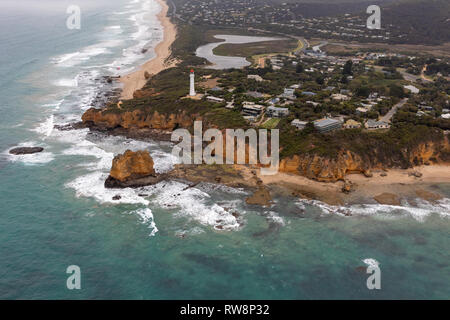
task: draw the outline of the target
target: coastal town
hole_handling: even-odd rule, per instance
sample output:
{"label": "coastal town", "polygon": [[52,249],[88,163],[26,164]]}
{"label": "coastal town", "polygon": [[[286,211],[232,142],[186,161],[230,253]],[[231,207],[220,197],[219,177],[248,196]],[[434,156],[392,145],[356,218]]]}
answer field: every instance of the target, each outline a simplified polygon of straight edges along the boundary
{"label": "coastal town", "polygon": [[[243,70],[217,73],[203,70],[196,83],[199,92],[190,96],[195,99],[203,99],[216,106],[239,111],[249,124],[266,128],[276,128],[282,119],[287,121],[298,130],[303,130],[310,122],[321,134],[341,129],[387,130],[396,119],[412,119],[417,123],[432,123],[446,130],[450,129],[450,106],[448,96],[439,92],[433,81],[426,78],[418,78],[413,81],[404,80],[415,76],[403,70],[403,75],[392,65],[394,61],[405,61],[411,69],[418,57],[399,54],[387,54],[378,52],[366,53],[359,52],[352,56],[341,57],[329,55],[317,47],[313,49],[306,49],[299,54],[287,54],[268,57],[263,69],[257,64]],[[428,94],[434,90],[438,96],[431,101]]]}
{"label": "coastal town", "polygon": [[[0,299],[150,299],[168,319],[189,316],[217,318],[238,317],[285,319],[280,311],[302,312],[294,299],[344,300],[449,299],[450,292],[450,0],[304,0],[161,0],[79,1],[67,9],[65,1],[1,1],[0,59],[2,104],[0,168],[2,200],[0,262]],[[381,27],[368,23],[370,15],[376,16],[381,13]],[[271,300],[288,301],[280,306]]]}
{"label": "coastal town", "polygon": [[325,4],[315,3],[287,2],[280,1],[244,0],[215,1],[207,0],[173,0],[177,5],[177,17],[188,23],[193,24],[245,29],[249,28],[262,29],[287,34],[312,38],[338,39],[348,41],[393,43],[406,42],[411,39],[410,33],[392,19],[388,19],[380,30],[372,30],[368,34],[366,23],[367,15],[360,13],[366,9],[365,4],[346,4],[331,8]]}

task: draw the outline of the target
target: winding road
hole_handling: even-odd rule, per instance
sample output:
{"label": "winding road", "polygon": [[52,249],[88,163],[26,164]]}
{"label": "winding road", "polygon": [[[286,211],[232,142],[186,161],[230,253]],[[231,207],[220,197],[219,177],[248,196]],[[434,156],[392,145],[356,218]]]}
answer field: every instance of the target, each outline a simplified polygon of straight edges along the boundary
{"label": "winding road", "polygon": [[380,118],[380,121],[389,122],[391,122],[392,117],[396,114],[397,111],[405,105],[408,100],[408,98],[405,98],[402,100],[394,106],[393,107],[386,115]]}

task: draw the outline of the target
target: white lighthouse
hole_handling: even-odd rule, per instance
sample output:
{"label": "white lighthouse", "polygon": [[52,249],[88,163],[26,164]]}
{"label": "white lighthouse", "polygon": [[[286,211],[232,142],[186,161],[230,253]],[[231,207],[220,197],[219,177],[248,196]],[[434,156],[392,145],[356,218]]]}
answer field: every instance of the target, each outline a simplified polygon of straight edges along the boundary
{"label": "white lighthouse", "polygon": [[189,94],[191,97],[196,96],[195,85],[195,74],[193,68],[190,73],[190,92]]}

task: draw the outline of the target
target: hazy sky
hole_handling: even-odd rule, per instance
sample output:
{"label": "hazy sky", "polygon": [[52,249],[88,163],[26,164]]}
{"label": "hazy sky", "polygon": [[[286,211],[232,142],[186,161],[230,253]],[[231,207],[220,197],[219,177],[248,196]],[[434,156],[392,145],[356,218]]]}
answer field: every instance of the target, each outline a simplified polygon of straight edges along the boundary
{"label": "hazy sky", "polygon": [[106,3],[110,2],[115,0],[0,0],[0,9],[3,10],[21,11],[29,13],[35,12],[36,14],[47,13],[52,13],[65,12],[68,6],[73,5],[77,5],[81,7],[81,9],[85,9],[89,10],[96,7],[100,7]]}

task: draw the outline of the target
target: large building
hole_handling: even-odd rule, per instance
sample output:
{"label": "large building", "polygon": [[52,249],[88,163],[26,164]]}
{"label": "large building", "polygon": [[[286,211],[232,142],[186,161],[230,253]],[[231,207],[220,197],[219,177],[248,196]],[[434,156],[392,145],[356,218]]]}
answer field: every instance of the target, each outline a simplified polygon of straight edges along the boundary
{"label": "large building", "polygon": [[342,128],[342,123],[341,121],[329,118],[326,118],[314,121],[314,126],[319,132],[324,133],[336,130]]}
{"label": "large building", "polygon": [[265,107],[261,105],[256,104],[252,102],[244,102],[242,107],[242,111],[244,115],[249,116],[258,116],[264,111]]}

